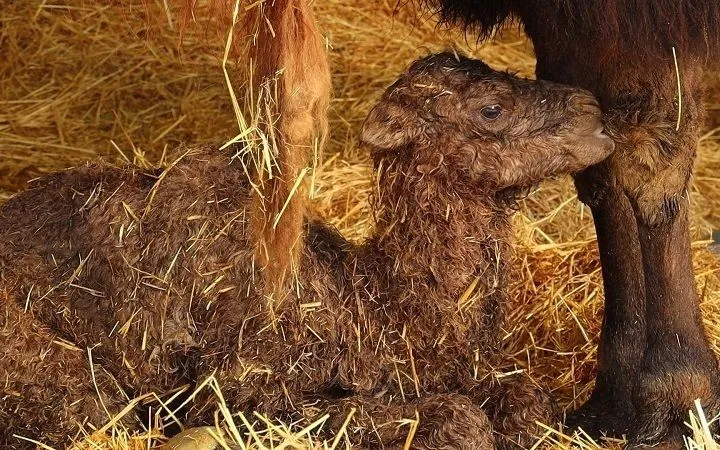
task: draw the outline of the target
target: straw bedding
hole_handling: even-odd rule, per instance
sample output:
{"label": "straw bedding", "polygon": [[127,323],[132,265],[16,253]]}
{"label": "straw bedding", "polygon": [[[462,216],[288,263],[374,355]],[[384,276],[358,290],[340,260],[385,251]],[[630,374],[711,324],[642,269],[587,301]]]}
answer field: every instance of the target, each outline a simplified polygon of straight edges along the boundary
{"label": "straw bedding", "polygon": [[[166,163],[168,153],[179,143],[194,145],[231,139],[238,131],[221,66],[224,36],[204,18],[202,5],[197,13],[198,23],[186,29],[183,46],[178,48],[178,15],[169,13],[165,25],[148,28],[145,13],[166,15],[162,2],[139,2],[130,8],[77,0],[60,2],[0,0],[0,202],[23,188],[28,180],[100,155],[145,165]],[[579,405],[591,391],[602,308],[602,287],[590,211],[576,200],[571,180],[546,182],[538,192],[522,202],[520,213],[515,217],[517,263],[523,276],[513,284],[509,313],[502,338],[508,356],[496,376],[526,370],[537,383],[549,387],[562,407],[570,410]],[[320,25],[328,39],[334,90],[330,113],[331,137],[314,179],[313,206],[348,237],[359,240],[372,227],[366,201],[370,190],[368,151],[358,146],[358,131],[367,112],[382,91],[410,61],[433,50],[452,47],[481,58],[493,66],[531,76],[534,65],[531,48],[517,30],[507,30],[490,45],[480,45],[458,33],[438,31],[430,17],[418,17],[410,8],[396,10],[394,0],[355,2],[325,0],[315,5]],[[720,337],[720,260],[709,248],[711,230],[720,227],[720,144],[713,127],[720,123],[720,78],[709,76],[708,129],[700,144],[692,192],[694,264],[706,325],[713,348],[717,350]],[[312,445],[301,427],[272,423],[249,412],[231,419],[239,425],[248,420],[254,431],[245,442],[264,441],[296,448]],[[141,449],[163,440],[154,430],[135,438],[109,426],[107,433],[80,444],[78,448]],[[570,439],[549,430],[543,441],[557,448],[569,446]],[[581,436],[575,440],[590,448],[598,446]],[[228,413],[220,400],[219,421]],[[411,431],[412,417],[404,423]],[[154,411],[162,406],[149,402]],[[336,445],[344,445],[340,435]]]}

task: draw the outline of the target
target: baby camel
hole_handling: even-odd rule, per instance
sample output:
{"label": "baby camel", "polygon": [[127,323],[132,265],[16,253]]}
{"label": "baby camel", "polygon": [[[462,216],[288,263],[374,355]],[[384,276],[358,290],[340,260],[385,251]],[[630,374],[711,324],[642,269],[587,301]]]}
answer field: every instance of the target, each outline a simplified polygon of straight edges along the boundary
{"label": "baby camel", "polygon": [[[525,442],[536,420],[553,421],[551,403],[541,391],[527,384],[499,385],[491,376],[509,269],[512,201],[526,188],[548,177],[575,172],[604,159],[613,149],[612,141],[601,133],[600,110],[589,92],[546,82],[524,80],[492,70],[481,62],[445,53],[418,60],[387,90],[366,121],[362,139],[371,147],[376,180],[373,204],[376,229],[363,245],[352,245],[327,224],[308,218],[297,273],[285,302],[270,309],[252,255],[250,186],[237,160],[208,148],[189,150],[167,170],[153,171],[95,163],[36,180],[28,191],[13,197],[0,211],[0,422],[0,445],[20,448],[26,444],[15,435],[58,445],[68,442],[81,424],[100,425],[125,405],[128,398],[152,391],[164,393],[214,374],[232,410],[256,411],[287,419],[312,411],[335,411],[341,422],[352,405],[358,408],[351,438],[364,446],[401,446],[407,433],[391,420],[419,415],[414,447],[473,449]],[[191,426],[210,423],[214,400],[198,397],[186,417]]]}

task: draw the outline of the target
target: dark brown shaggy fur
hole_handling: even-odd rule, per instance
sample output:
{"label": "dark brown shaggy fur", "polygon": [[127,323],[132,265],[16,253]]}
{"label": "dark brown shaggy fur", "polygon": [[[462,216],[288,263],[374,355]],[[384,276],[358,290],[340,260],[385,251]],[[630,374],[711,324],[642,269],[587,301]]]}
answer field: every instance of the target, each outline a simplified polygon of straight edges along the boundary
{"label": "dark brown shaggy fur", "polygon": [[[486,449],[497,439],[499,444],[529,443],[537,421],[553,422],[553,406],[543,391],[523,381],[497,381],[492,372],[508,274],[510,226],[508,202],[521,189],[553,175],[576,172],[605,158],[614,146],[602,133],[597,102],[585,91],[496,73],[480,62],[441,53],[418,61],[386,92],[367,120],[362,137],[372,148],[376,179],[373,206],[377,229],[365,243],[355,247],[324,222],[306,221],[297,283],[280,310],[272,311],[265,302],[263,280],[253,258],[251,190],[237,162],[208,148],[189,150],[164,172],[92,164],[41,179],[0,209],[0,352],[0,444],[22,447],[15,434],[61,445],[83,422],[99,425],[126,401],[120,390],[132,397],[151,391],[162,393],[215,375],[232,410],[255,410],[290,419],[307,408],[335,411],[340,423],[351,406],[358,407],[354,424],[366,427],[351,438],[366,445],[402,445],[407,432],[391,421],[419,413],[420,423],[413,448]],[[189,424],[209,423],[215,400],[204,392],[189,413]],[[502,110],[494,121],[484,117],[493,104]]]}
{"label": "dark brown shaggy fur", "polygon": [[[523,23],[542,22],[544,36],[550,42],[561,42],[573,39],[582,39],[583,47],[602,48],[608,58],[619,53],[635,52],[641,49],[642,58],[637,63],[672,57],[671,47],[686,57],[703,57],[710,62],[720,49],[720,3],[713,0],[635,0],[529,0],[419,0],[420,3],[429,4],[440,13],[441,22],[461,25],[481,37],[486,38],[513,18]],[[633,61],[622,61],[622,65],[633,64]],[[613,65],[613,61],[607,60],[607,65]]]}
{"label": "dark brown shaggy fur", "polygon": [[570,418],[570,423],[594,434],[628,435],[632,445],[642,446],[663,443],[667,448],[684,449],[682,436],[688,431],[684,423],[695,399],[701,399],[707,416],[714,417],[720,410],[720,370],[704,334],[692,269],[688,220],[688,190],[699,132],[704,119],[702,78],[705,65],[714,63],[720,51],[720,2],[713,0],[636,0],[534,0],[526,2],[511,0],[437,0],[426,2],[436,6],[445,20],[477,28],[483,36],[512,16],[524,26],[536,49],[538,77],[588,89],[597,96],[606,115],[605,122],[617,144],[617,149],[609,159],[575,177],[579,195],[592,209],[597,231],[605,286],[605,313],[599,349],[599,370],[595,390],[588,403]]}

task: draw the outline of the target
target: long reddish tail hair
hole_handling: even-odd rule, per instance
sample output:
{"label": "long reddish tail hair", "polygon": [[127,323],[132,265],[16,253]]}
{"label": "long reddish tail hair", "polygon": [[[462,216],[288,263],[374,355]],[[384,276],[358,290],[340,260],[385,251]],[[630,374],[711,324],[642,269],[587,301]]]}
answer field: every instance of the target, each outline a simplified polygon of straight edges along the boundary
{"label": "long reddish tail hair", "polygon": [[[249,73],[237,78],[249,80],[251,97],[245,106],[259,115],[253,122],[271,145],[265,145],[263,155],[256,155],[252,168],[255,186],[251,224],[256,244],[255,259],[262,269],[264,284],[271,307],[276,308],[292,287],[292,280],[298,266],[307,193],[306,184],[311,155],[321,150],[328,129],[327,112],[331,91],[331,83],[325,42],[318,28],[312,9],[311,0],[210,0],[211,7],[206,10],[215,19],[213,23],[225,27],[230,16],[238,20],[234,25],[232,38],[236,49],[244,49],[239,66],[250,68]],[[187,27],[195,12],[197,0],[173,0],[185,12],[181,27]]]}
{"label": "long reddish tail hair", "polygon": [[[257,240],[256,259],[262,266],[266,287],[274,305],[282,301],[295,271],[300,250],[306,199],[305,178],[311,155],[320,150],[327,132],[327,112],[331,89],[330,75],[324,41],[319,31],[308,0],[266,0],[247,15],[245,23],[254,27],[256,38],[249,52],[254,68],[251,80],[254,92],[265,92],[274,107],[266,108],[273,116],[264,121],[267,128],[274,128],[274,158],[276,173],[266,164],[257,164],[257,182],[259,186],[254,199],[253,228]],[[265,133],[272,134],[273,130],[267,129]]]}

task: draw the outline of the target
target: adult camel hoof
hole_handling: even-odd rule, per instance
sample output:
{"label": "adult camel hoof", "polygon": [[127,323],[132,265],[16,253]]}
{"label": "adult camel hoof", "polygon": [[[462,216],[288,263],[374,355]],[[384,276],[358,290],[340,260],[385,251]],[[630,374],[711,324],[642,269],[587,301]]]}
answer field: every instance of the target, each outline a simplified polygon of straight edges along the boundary
{"label": "adult camel hoof", "polygon": [[[652,365],[645,365],[656,369],[642,371],[635,386],[633,398],[636,409],[636,416],[631,425],[628,436],[629,449],[641,449],[658,448],[664,450],[680,450],[685,448],[685,436],[690,436],[693,432],[687,425],[690,413],[696,413],[695,401],[699,400],[708,421],[712,420],[720,411],[720,374],[714,356],[686,349],[683,355],[687,360],[677,358],[670,363],[664,362],[660,369]],[[718,423],[711,423],[710,427],[714,438],[718,430]]]}
{"label": "adult camel hoof", "polygon": [[628,423],[630,419],[629,413],[632,407],[631,405],[620,405],[619,402],[614,402],[606,397],[593,394],[589,400],[577,409],[567,415],[565,423],[565,427],[571,431],[577,432],[581,432],[596,440],[605,437],[619,438],[626,434]]}

